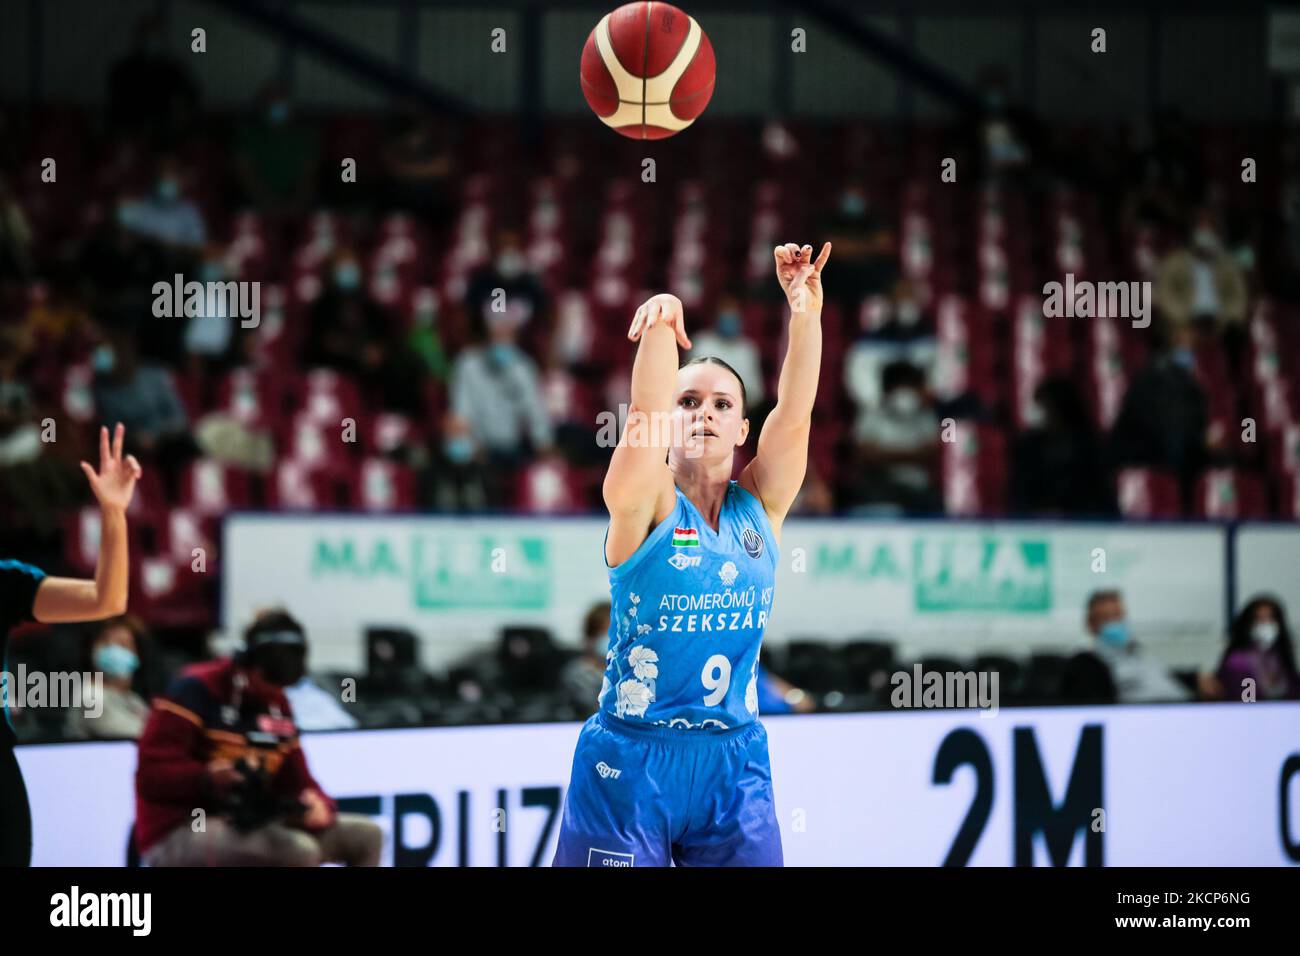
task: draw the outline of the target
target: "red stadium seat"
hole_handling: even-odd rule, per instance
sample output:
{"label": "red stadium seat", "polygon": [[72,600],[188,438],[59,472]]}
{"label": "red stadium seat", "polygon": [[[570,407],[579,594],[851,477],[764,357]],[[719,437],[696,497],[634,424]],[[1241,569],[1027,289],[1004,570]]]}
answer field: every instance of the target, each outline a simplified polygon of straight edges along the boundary
{"label": "red stadium seat", "polygon": [[1268,512],[1267,498],[1263,484],[1258,477],[1241,471],[1227,468],[1211,469],[1199,478],[1195,489],[1194,512],[1197,518],[1228,519],[1257,519],[1265,517]]}
{"label": "red stadium seat", "polygon": [[1125,518],[1148,519],[1169,519],[1183,517],[1177,480],[1174,476],[1154,469],[1140,468],[1127,468],[1120,471],[1117,477],[1117,486],[1120,512]]}

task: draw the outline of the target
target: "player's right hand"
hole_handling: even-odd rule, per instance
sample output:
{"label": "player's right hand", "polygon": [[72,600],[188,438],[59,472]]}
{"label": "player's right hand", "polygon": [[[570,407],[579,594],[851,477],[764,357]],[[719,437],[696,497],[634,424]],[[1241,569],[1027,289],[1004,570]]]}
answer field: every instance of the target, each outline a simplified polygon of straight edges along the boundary
{"label": "player's right hand", "polygon": [[657,324],[665,324],[674,330],[677,343],[681,348],[691,349],[691,342],[685,331],[683,305],[677,297],[667,293],[663,293],[651,297],[637,309],[628,332],[628,339],[633,342],[638,341],[645,331]]}

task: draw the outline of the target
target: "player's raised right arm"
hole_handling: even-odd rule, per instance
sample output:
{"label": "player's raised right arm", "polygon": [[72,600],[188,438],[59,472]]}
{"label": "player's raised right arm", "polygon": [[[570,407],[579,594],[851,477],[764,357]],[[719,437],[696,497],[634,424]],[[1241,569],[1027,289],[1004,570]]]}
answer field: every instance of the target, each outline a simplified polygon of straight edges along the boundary
{"label": "player's raised right arm", "polygon": [[665,461],[671,442],[670,421],[678,367],[678,346],[689,348],[691,343],[685,332],[682,304],[674,295],[660,294],[651,298],[637,310],[628,333],[629,340],[639,342],[631,379],[631,402],[623,434],[613,455],[603,486],[603,498],[612,515],[650,516],[658,498],[673,482]]}

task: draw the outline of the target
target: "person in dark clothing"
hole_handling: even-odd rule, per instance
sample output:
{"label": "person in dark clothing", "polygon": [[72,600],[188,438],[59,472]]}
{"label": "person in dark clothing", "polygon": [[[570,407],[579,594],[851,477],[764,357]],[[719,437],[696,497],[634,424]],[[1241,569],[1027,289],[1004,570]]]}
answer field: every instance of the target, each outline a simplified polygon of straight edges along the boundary
{"label": "person in dark clothing", "polygon": [[[111,124],[118,133],[145,133],[159,142],[173,141],[188,128],[196,112],[200,97],[197,84],[178,58],[169,54],[164,20],[158,13],[150,12],[137,21],[131,51],[113,65],[109,73],[107,87],[108,116]],[[187,46],[180,49],[189,53]]]}
{"label": "person in dark clothing", "polygon": [[1111,457],[1116,467],[1139,466],[1163,469],[1175,475],[1179,483],[1184,510],[1190,503],[1195,482],[1205,462],[1208,416],[1206,395],[1196,376],[1191,329],[1183,325],[1168,333],[1167,343],[1133,379],[1124,397],[1111,434]]}
{"label": "person in dark clothing", "polygon": [[392,318],[366,293],[360,261],[351,250],[343,249],[333,259],[329,288],[313,305],[310,312],[310,331],[304,341],[301,359],[306,366],[327,368],[355,376],[369,397],[384,407],[416,414],[420,408],[421,369],[417,357],[397,336]]}
{"label": "person in dark clothing", "polygon": [[[122,455],[124,428],[118,424],[111,443],[107,429],[101,429],[99,470],[82,461],[82,468],[101,507],[101,537],[99,557],[94,581],[48,576],[40,569],[16,560],[0,560],[0,660],[8,674],[7,640],[11,629],[24,622],[60,623],[102,620],[125,613],[127,607],[129,569],[126,515],[141,469],[134,457]],[[8,695],[12,688],[6,685],[0,693],[4,700],[5,720],[0,723],[0,867],[27,866],[31,862],[32,834],[30,807],[14,749],[15,739],[8,715]]]}
{"label": "person in dark clothing", "polygon": [[1040,383],[1034,394],[1035,420],[1019,437],[1014,448],[1010,492],[1012,512],[1045,516],[1075,515],[1098,516],[1115,514],[1115,503],[1104,465],[1101,445],[1081,396],[1072,381],[1053,377]]}
{"label": "person in dark clothing", "polygon": [[[262,613],[245,634],[245,647],[236,657],[187,666],[164,694],[155,700],[139,743],[136,783],[137,822],[136,839],[143,859],[151,866],[317,865],[335,860],[359,867],[378,865],[383,834],[374,822],[361,814],[342,813],[310,773],[284,688],[296,684],[306,672],[306,637],[302,627],[290,614],[278,610]],[[205,825],[197,830],[191,825],[195,809],[204,810]]]}

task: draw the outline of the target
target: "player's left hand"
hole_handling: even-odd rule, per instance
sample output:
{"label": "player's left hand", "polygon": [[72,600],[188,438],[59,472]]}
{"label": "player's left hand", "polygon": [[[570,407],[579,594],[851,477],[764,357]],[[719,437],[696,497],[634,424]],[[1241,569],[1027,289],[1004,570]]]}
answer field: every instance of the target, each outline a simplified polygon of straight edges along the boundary
{"label": "player's left hand", "polygon": [[774,253],[777,278],[794,313],[820,312],[823,298],[821,272],[829,257],[832,243],[826,242],[816,260],[812,260],[812,247],[808,245],[799,246],[793,242],[775,246]]}
{"label": "player's left hand", "polygon": [[106,511],[125,511],[132,499],[136,483],[142,473],[141,465],[133,455],[127,455],[123,460],[124,425],[117,423],[111,445],[107,427],[100,427],[100,463],[98,472],[84,460],[80,464],[102,509]]}

